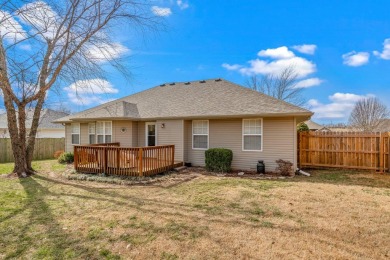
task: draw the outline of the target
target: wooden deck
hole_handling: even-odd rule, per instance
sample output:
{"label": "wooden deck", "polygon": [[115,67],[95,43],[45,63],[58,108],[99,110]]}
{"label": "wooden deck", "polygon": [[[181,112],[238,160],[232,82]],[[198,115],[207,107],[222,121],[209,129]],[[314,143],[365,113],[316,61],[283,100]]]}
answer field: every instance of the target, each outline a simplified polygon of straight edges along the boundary
{"label": "wooden deck", "polygon": [[120,147],[120,143],[108,143],[106,144],[74,146],[74,164],[76,171],[84,173],[101,173],[117,175],[136,176],[149,176],[164,172],[173,169],[174,167],[181,166],[183,162],[175,162],[174,157],[174,145],[157,146],[149,147]]}

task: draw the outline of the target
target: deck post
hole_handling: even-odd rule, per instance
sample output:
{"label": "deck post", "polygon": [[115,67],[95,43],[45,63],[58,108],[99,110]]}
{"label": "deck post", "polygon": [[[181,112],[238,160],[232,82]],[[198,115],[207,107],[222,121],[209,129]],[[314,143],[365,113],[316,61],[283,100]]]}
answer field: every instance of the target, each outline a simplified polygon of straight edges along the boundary
{"label": "deck post", "polygon": [[174,161],[175,151],[175,145],[172,145],[171,148],[171,154],[172,152],[171,161],[171,167],[170,168],[172,169],[174,165]]}
{"label": "deck post", "polygon": [[116,155],[117,157],[117,168],[119,172],[120,166],[120,149],[116,149],[117,153]]}
{"label": "deck post", "polygon": [[142,176],[143,176],[143,150],[141,147],[139,150],[139,175]]}
{"label": "deck post", "polygon": [[77,146],[74,146],[74,167],[77,172],[78,166],[78,153]]}
{"label": "deck post", "polygon": [[108,167],[108,163],[106,162],[108,162],[107,157],[107,147],[103,147],[104,157],[103,166],[104,170],[104,174],[107,174]]}

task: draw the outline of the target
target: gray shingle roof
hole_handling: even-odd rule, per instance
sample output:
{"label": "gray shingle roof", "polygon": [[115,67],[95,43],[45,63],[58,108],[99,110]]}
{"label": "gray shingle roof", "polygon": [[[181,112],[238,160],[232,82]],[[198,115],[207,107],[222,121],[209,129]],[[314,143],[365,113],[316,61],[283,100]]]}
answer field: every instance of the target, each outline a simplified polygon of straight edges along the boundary
{"label": "gray shingle roof", "polygon": [[311,130],[316,130],[324,128],[325,127],[311,120],[309,120],[304,122],[308,127]]}
{"label": "gray shingle roof", "polygon": [[[65,127],[61,125],[53,123],[53,121],[57,119],[62,118],[69,115],[68,113],[52,110],[50,109],[42,109],[38,128],[43,129],[61,129]],[[26,115],[26,127],[30,127],[31,126],[34,110],[30,109],[32,110],[27,110]],[[7,120],[7,116],[5,112],[4,114],[0,114],[0,128],[8,129]]]}
{"label": "gray shingle roof", "polygon": [[76,120],[103,118],[108,119],[125,119],[142,120],[164,118],[201,118],[250,116],[279,116],[284,115],[311,116],[312,112],[247,88],[241,86],[225,80],[217,79],[209,79],[211,80],[164,84],[90,109],[56,120],[56,122],[68,122],[71,120]]}

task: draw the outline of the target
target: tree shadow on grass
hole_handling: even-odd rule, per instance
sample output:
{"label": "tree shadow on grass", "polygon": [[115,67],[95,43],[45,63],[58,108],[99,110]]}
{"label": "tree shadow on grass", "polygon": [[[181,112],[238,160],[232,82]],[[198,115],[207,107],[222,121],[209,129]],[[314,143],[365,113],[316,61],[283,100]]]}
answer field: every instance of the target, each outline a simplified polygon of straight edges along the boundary
{"label": "tree shadow on grass", "polygon": [[23,212],[26,213],[20,221],[10,219],[9,216],[1,221],[9,219],[16,222],[12,228],[14,238],[13,238],[15,250],[4,257],[7,259],[23,257],[27,253],[34,251],[33,257],[39,259],[53,259],[76,258],[80,257],[85,258],[98,258],[98,252],[93,249],[84,247],[82,241],[71,234],[65,232],[61,225],[57,222],[56,217],[52,212],[49,205],[46,201],[46,197],[52,193],[38,182],[35,177],[24,179],[20,179],[20,183],[23,187],[27,195],[25,204],[21,209],[14,211],[13,217]]}
{"label": "tree shadow on grass", "polygon": [[290,182],[306,182],[313,183],[330,184],[352,186],[357,186],[377,188],[390,188],[390,174],[388,173],[381,174],[381,173],[372,172],[355,170],[335,169],[303,169],[312,175],[310,177],[304,176],[295,176],[294,178],[282,180],[277,181]]}
{"label": "tree shadow on grass", "polygon": [[[102,201],[116,205],[120,208],[135,208],[141,215],[148,214],[158,216],[166,221],[170,221],[178,219],[192,223],[196,223],[199,217],[197,214],[191,214],[192,211],[207,213],[199,208],[194,209],[193,206],[183,203],[175,203],[163,200],[144,198],[112,191],[108,188],[104,189],[79,184],[45,177],[46,176],[38,176],[36,177],[54,184],[65,185],[91,193],[91,195],[86,195],[67,193],[56,193],[55,196],[73,196],[81,199]],[[331,245],[339,251],[345,251],[352,255],[359,255],[363,256],[357,249],[355,250],[353,241],[345,242],[341,236],[336,232],[325,229],[321,231],[321,235],[318,234],[317,240],[321,243]],[[223,218],[216,216],[208,215],[208,222],[231,226],[234,225],[241,225],[254,228],[262,227],[261,222],[257,223],[250,223],[247,219],[243,219],[242,216],[238,216],[232,212],[223,211]],[[296,232],[301,233],[311,233],[311,229],[304,229],[284,223],[271,228],[277,229],[283,232],[288,232],[292,234]],[[372,245],[368,244],[364,246],[368,250],[372,249]],[[100,195],[95,197],[93,194]]]}

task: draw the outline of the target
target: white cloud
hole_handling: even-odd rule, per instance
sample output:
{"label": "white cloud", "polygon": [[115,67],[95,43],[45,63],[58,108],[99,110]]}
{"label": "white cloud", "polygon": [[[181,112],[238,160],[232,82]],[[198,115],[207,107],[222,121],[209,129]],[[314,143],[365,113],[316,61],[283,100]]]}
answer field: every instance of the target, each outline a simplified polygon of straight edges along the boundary
{"label": "white cloud", "polygon": [[301,45],[296,45],[291,47],[301,53],[312,55],[314,54],[317,48],[317,46],[313,44],[305,44]]}
{"label": "white cloud", "polygon": [[383,51],[381,52],[375,51],[373,52],[375,56],[376,56],[382,59],[386,60],[390,60],[390,38],[387,39],[386,38],[383,44],[384,48],[383,46]]}
{"label": "white cloud", "polygon": [[258,52],[258,56],[263,57],[268,57],[276,59],[286,59],[291,58],[295,56],[293,52],[289,50],[288,49],[286,46],[282,46],[282,47],[271,49],[262,50]]}
{"label": "white cloud", "polygon": [[258,56],[270,58],[268,59],[256,59],[248,61],[249,66],[245,66],[237,64],[232,65],[224,62],[221,66],[228,70],[235,70],[246,76],[251,75],[257,74],[268,75],[277,75],[287,68],[293,67],[294,71],[297,75],[297,78],[304,78],[313,73],[316,72],[316,65],[312,62],[304,58],[296,56],[295,54],[286,47],[284,46],[278,48],[262,50],[258,52]]}
{"label": "white cloud", "polygon": [[67,93],[69,99],[72,103],[77,104],[83,105],[100,104],[113,100],[101,96],[107,94],[114,94],[119,92],[118,89],[114,88],[112,84],[106,80],[100,79],[91,79],[89,80],[81,80],[74,83],[69,86],[64,88]]}
{"label": "white cloud", "polygon": [[109,44],[105,43],[105,44],[96,45],[91,47],[87,50],[87,54],[90,59],[98,62],[102,62],[111,60],[116,59],[129,52],[130,50],[126,47],[119,43],[115,43]]}
{"label": "white cloud", "polygon": [[298,78],[303,78],[316,71],[316,65],[310,61],[300,57],[294,57],[287,59],[281,59],[273,61],[267,61],[258,59],[249,61],[250,66],[241,68],[239,70],[242,74],[247,75],[257,74],[270,75],[276,75],[281,73],[285,69],[289,67],[293,67],[296,74]]}
{"label": "white cloud", "polygon": [[359,99],[374,96],[370,94],[364,95],[360,95],[349,93],[336,93],[328,97],[331,102],[327,104],[323,104],[316,99],[312,99],[308,101],[308,105],[312,107],[309,109],[315,113],[313,118],[324,119],[342,119],[346,120],[347,119],[355,104]]}
{"label": "white cloud", "polygon": [[26,33],[19,22],[14,19],[15,18],[11,16],[11,14],[5,11],[0,10],[0,35],[5,39],[8,41],[14,42],[22,40],[26,38]]}
{"label": "white cloud", "polygon": [[42,1],[38,1],[26,4],[20,8],[19,13],[19,17],[24,24],[30,25],[38,30],[39,34],[46,38],[50,39],[54,38],[55,35],[58,30],[60,25],[57,21],[58,19],[58,15],[49,5]]}
{"label": "white cloud", "polygon": [[160,7],[156,6],[152,6],[151,9],[151,10],[155,15],[160,16],[170,16],[172,13],[171,9],[169,8]]}
{"label": "white cloud", "polygon": [[223,67],[228,70],[237,70],[243,67],[241,66],[243,65],[233,64],[235,65],[230,65],[226,63],[223,63],[222,66]]}
{"label": "white cloud", "polygon": [[181,0],[177,0],[177,4],[179,8],[183,10],[188,8],[189,6],[188,2],[183,1]]}
{"label": "white cloud", "polygon": [[294,88],[308,88],[319,85],[324,81],[318,78],[309,78],[300,81],[296,84]]}
{"label": "white cloud", "polygon": [[367,52],[357,52],[353,51],[342,55],[343,60],[344,60],[343,62],[345,65],[357,67],[357,66],[361,66],[368,63],[369,61],[370,54]]}

